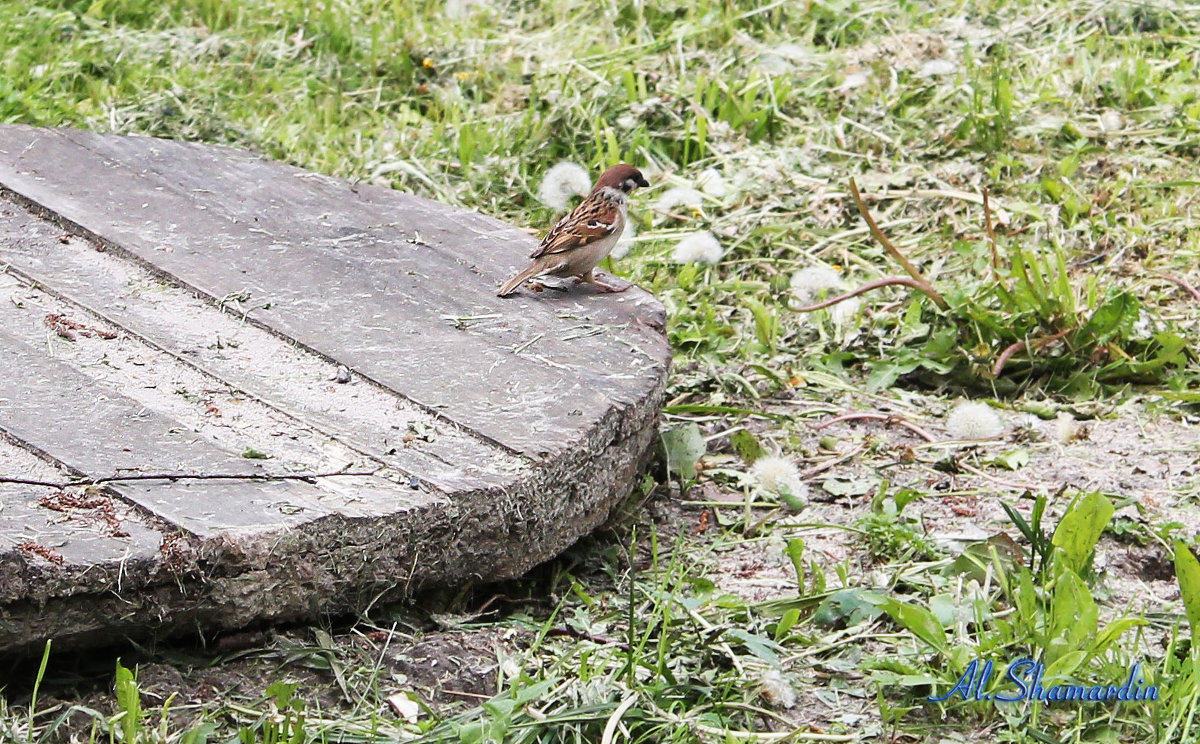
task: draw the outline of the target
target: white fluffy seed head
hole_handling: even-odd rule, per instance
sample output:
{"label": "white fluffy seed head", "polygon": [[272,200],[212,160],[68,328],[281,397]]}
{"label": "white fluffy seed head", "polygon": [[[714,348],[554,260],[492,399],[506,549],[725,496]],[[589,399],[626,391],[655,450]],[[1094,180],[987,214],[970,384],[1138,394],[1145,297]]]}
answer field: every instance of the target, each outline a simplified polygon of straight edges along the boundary
{"label": "white fluffy seed head", "polygon": [[838,326],[843,326],[848,325],[856,318],[861,306],[859,298],[852,298],[841,302],[828,308],[829,315],[834,324]]}
{"label": "white fluffy seed head", "polygon": [[830,290],[840,290],[844,286],[840,275],[832,269],[827,267],[818,265],[805,268],[792,275],[790,282],[790,289],[797,303],[801,305],[810,304],[818,300],[822,292]]}
{"label": "white fluffy seed head", "polygon": [[956,406],[947,417],[946,424],[947,431],[954,439],[967,440],[979,440],[996,438],[1003,433],[1004,427],[999,417],[992,408],[985,403],[973,401],[964,401]]}
{"label": "white fluffy seed head", "polygon": [[791,460],[779,455],[767,455],[756,460],[750,470],[751,479],[757,487],[777,495],[789,496],[792,501],[798,504],[806,503],[808,499],[808,487],[801,479],[799,469]]}
{"label": "white fluffy seed head", "polygon": [[673,260],[678,263],[686,263],[693,262],[698,263],[715,264],[719,262],[723,255],[723,249],[716,237],[710,232],[700,231],[684,236],[676,245],[672,253]]}
{"label": "white fluffy seed head", "polygon": [[1109,109],[1102,113],[1099,119],[1101,129],[1106,132],[1122,130],[1125,126],[1125,121],[1123,116],[1117,111]]}
{"label": "white fluffy seed head", "polygon": [[1068,443],[1079,437],[1080,427],[1073,415],[1068,412],[1059,412],[1057,415],[1053,425],[1053,435],[1056,440],[1062,443]]}
{"label": "white fluffy seed head", "polygon": [[556,210],[565,210],[569,205],[570,196],[586,196],[592,188],[591,178],[587,170],[575,163],[563,161],[550,168],[543,179],[538,194],[539,201]]}
{"label": "white fluffy seed head", "polygon": [[611,250],[610,255],[615,259],[619,259],[625,257],[629,253],[633,246],[637,233],[636,225],[631,221],[627,221],[620,237],[617,242]]}
{"label": "white fluffy seed head", "polygon": [[699,209],[703,201],[703,194],[694,188],[682,187],[675,187],[663,192],[654,203],[653,209],[659,212],[672,212],[681,207],[692,209]]}
{"label": "white fluffy seed head", "polygon": [[797,702],[797,697],[794,689],[783,674],[777,669],[771,668],[762,674],[759,679],[759,685],[762,697],[769,703],[774,706],[787,709],[793,708]]}
{"label": "white fluffy seed head", "polygon": [[751,473],[757,485],[768,490],[777,491],[780,484],[790,480],[799,480],[799,470],[789,459],[779,455],[765,455],[756,460],[751,467]]}

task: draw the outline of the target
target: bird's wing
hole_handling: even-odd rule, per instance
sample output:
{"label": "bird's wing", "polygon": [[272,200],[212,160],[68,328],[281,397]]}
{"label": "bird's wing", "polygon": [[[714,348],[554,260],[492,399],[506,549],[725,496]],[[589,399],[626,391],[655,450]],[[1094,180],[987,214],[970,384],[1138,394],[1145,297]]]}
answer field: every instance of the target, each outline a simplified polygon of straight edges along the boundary
{"label": "bird's wing", "polygon": [[611,236],[622,227],[621,213],[618,207],[607,200],[593,201],[584,201],[573,211],[561,220],[550,230],[530,257],[535,259],[549,254],[560,253],[581,247]]}

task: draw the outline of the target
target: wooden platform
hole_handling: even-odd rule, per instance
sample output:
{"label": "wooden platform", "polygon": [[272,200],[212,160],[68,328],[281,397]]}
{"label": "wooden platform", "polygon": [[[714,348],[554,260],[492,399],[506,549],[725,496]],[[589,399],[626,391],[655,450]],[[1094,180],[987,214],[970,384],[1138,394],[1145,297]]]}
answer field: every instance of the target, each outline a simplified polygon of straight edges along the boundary
{"label": "wooden platform", "polygon": [[35,648],[47,637],[80,644],[171,629],[235,627],[260,619],[294,619],[357,610],[381,596],[398,596],[430,583],[511,577],[552,556],[598,525],[627,491],[654,438],[669,359],[662,306],[640,289],[607,296],[586,288],[495,298],[495,287],[523,264],[536,239],[494,219],[381,188],[333,179],[225,148],[70,130],[0,127],[0,476],[52,484],[84,479],[127,478],[82,488],[0,482],[0,653]]}

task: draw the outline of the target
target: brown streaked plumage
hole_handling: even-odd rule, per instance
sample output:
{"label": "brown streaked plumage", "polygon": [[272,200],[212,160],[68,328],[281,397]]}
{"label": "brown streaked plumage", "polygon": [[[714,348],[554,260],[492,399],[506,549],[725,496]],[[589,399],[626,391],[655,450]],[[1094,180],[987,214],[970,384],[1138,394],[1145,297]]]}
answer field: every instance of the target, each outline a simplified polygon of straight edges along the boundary
{"label": "brown streaked plumage", "polygon": [[497,294],[501,297],[511,294],[526,281],[540,276],[577,277],[578,281],[598,286],[609,292],[624,291],[596,280],[591,273],[617,242],[625,226],[629,195],[635,188],[649,185],[637,168],[627,164],[620,164],[609,168],[600,176],[590,194],[571,212],[556,223],[531,255],[533,262],[501,287]]}

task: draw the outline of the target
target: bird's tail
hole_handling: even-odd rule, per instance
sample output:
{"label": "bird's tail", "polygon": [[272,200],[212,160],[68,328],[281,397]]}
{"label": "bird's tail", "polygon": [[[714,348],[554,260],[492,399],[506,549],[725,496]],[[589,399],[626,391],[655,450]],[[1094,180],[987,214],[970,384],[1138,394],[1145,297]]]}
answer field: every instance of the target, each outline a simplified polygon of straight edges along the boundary
{"label": "bird's tail", "polygon": [[497,292],[497,296],[504,297],[512,293],[524,283],[530,279],[544,272],[546,268],[534,263],[519,273],[503,285]]}

